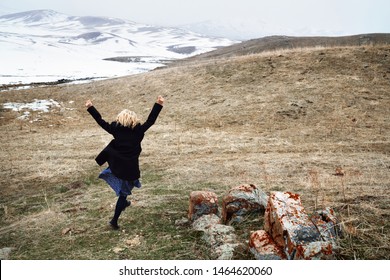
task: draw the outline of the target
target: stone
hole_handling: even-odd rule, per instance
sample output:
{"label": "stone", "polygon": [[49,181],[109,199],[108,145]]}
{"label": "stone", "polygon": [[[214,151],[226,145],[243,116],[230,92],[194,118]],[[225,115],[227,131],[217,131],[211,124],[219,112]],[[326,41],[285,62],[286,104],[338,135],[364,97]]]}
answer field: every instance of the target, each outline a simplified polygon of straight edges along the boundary
{"label": "stone", "polygon": [[320,241],[316,241],[303,245],[298,245],[290,258],[296,260],[317,260],[332,259],[333,257],[333,247],[331,243],[329,242]]}
{"label": "stone", "polygon": [[4,247],[6,248],[1,248],[0,251],[0,260],[8,260],[12,251],[12,250],[16,249],[12,247]]}
{"label": "stone", "polygon": [[249,250],[254,256],[258,260],[283,260],[287,259],[286,255],[283,251],[283,248],[279,246],[275,243],[270,235],[264,230],[257,230],[259,231],[252,232],[250,236],[249,243]]}
{"label": "stone", "polygon": [[331,242],[324,241],[320,233],[315,225],[310,219],[303,207],[299,195],[289,192],[271,192],[265,214],[265,221],[264,228],[278,246],[282,248],[288,259],[326,259],[333,254],[333,247]]}
{"label": "stone", "polygon": [[125,250],[124,248],[120,247],[115,247],[114,249],[113,247],[113,252],[117,254],[118,254]]}
{"label": "stone", "polygon": [[234,222],[238,222],[242,221],[244,216],[250,213],[259,213],[264,212],[267,205],[268,197],[263,191],[252,184],[248,185],[244,184],[233,188],[224,196],[222,203],[222,219],[224,223],[229,224]]}
{"label": "stone", "polygon": [[235,230],[232,226],[229,226],[221,224],[216,224],[211,226],[204,231],[203,240],[208,244],[215,248],[224,244],[229,243],[236,243],[237,237],[236,239]]}
{"label": "stone", "polygon": [[214,252],[214,256],[215,255],[217,260],[232,260],[235,252],[236,248],[240,246],[240,244],[234,244],[228,243],[217,247]]}
{"label": "stone", "polygon": [[236,248],[240,245],[237,240],[237,235],[236,237],[235,231],[233,227],[221,224],[214,224],[209,227],[205,230],[202,238],[205,242],[211,246],[212,250],[212,254],[216,259],[221,260],[229,260],[233,258],[234,252]]}
{"label": "stone", "polygon": [[341,228],[334,212],[334,210],[328,207],[322,210],[320,210],[315,213],[311,216],[311,220],[318,230],[321,235],[323,240],[326,241],[332,242],[333,246],[336,247],[336,240],[338,237],[342,237],[342,233]]}
{"label": "stone", "polygon": [[197,231],[201,231],[205,232],[208,229],[214,225],[219,224],[220,224],[220,219],[217,215],[213,214],[208,214],[210,215],[205,215],[201,217],[194,221],[192,225],[193,229]]}
{"label": "stone", "polygon": [[287,225],[284,223],[291,224],[299,224],[298,220],[300,219],[299,215],[303,212],[303,207],[300,200],[299,194],[292,198],[290,193],[275,192],[271,192],[265,213],[264,227],[265,231],[267,231],[278,246],[283,247],[285,246],[285,233]]}
{"label": "stone", "polygon": [[204,215],[213,214],[219,215],[218,204],[218,199],[216,194],[212,192],[208,191],[193,191],[190,195],[189,209],[188,214],[188,220],[193,221]]}
{"label": "stone", "polygon": [[63,234],[61,235],[65,235],[71,232],[72,229],[69,227],[65,228],[64,228],[61,233]]}
{"label": "stone", "polygon": [[188,216],[188,220],[192,223],[192,227],[194,230],[203,232],[202,239],[210,246],[213,257],[219,260],[228,260],[232,259],[236,248],[240,245],[237,241],[237,239],[234,228],[230,226],[221,224],[221,219],[219,216],[218,203],[218,199],[215,193],[206,191],[195,191],[190,193],[190,202]]}
{"label": "stone", "polygon": [[228,260],[232,259],[236,247],[238,247],[237,238],[235,234],[235,230],[233,227],[221,224],[221,219],[217,215],[213,214],[204,215],[197,219],[191,224],[194,230],[203,232],[202,239],[210,246],[213,257],[219,260]]}

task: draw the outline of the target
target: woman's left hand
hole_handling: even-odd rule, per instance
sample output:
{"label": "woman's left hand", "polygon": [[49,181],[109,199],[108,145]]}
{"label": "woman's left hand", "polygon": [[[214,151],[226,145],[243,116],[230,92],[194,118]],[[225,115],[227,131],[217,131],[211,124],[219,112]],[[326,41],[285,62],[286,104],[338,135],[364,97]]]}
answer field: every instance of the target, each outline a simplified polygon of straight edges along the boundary
{"label": "woman's left hand", "polygon": [[87,100],[85,104],[86,107],[89,108],[93,106],[93,105],[91,100]]}

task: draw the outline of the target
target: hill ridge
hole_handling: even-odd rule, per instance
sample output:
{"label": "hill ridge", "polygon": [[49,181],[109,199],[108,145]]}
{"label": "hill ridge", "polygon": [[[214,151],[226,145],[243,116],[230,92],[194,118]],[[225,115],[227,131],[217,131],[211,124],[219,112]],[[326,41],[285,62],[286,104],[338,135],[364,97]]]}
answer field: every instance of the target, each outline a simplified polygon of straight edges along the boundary
{"label": "hill ridge", "polygon": [[371,45],[390,44],[390,33],[370,33],[368,34],[363,34],[344,36],[287,36],[279,35],[269,36],[261,38],[248,40],[243,42],[224,47],[216,50],[201,54],[182,60],[182,62],[202,59],[217,58],[223,58],[240,55],[244,55],[270,51],[299,48],[322,47],[331,47],[354,46]]}

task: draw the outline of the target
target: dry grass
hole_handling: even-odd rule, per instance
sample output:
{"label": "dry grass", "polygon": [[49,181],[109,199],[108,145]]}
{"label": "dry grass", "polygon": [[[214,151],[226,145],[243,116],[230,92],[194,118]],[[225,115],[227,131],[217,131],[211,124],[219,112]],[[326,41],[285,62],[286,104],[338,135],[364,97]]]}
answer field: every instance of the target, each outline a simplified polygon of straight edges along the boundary
{"label": "dry grass", "polygon": [[[187,228],[175,226],[174,221],[186,215],[188,195],[191,190],[206,189],[215,191],[220,197],[231,187],[244,183],[252,183],[268,191],[279,190],[299,193],[308,212],[328,206],[334,207],[342,222],[346,235],[341,241],[339,259],[389,259],[390,135],[390,48],[386,45],[365,47],[321,48],[280,51],[179,65],[139,75],[81,85],[65,85],[0,93],[0,102],[30,102],[34,99],[53,99],[62,103],[62,107],[50,113],[36,114],[40,121],[32,122],[15,120],[17,113],[2,110],[0,114],[1,135],[0,166],[1,200],[0,246],[17,248],[11,257],[19,259],[40,258],[72,259],[163,258],[202,259],[210,257],[205,246],[199,245],[200,237]],[[84,109],[84,100],[90,97],[107,120],[113,119],[122,108],[132,108],[145,119],[158,93],[166,96],[166,105],[156,124],[145,137],[141,159],[144,186],[134,194],[134,205],[123,217],[124,232],[111,232],[106,227],[106,222],[113,211],[114,195],[103,183],[95,180],[99,170],[93,159],[110,139],[94,122]],[[336,171],[341,166],[345,176],[337,176]],[[63,229],[70,229],[65,235]]]}

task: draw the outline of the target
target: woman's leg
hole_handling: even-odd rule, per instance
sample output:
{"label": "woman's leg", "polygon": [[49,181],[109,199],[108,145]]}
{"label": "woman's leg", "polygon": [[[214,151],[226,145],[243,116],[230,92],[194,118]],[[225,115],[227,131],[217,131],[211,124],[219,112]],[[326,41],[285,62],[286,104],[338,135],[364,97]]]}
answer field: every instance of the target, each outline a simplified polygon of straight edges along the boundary
{"label": "woman's leg", "polygon": [[119,195],[116,205],[115,209],[114,216],[110,222],[111,226],[115,229],[119,229],[118,222],[119,217],[124,209],[129,206],[127,199],[126,200],[127,196],[123,195]]}

